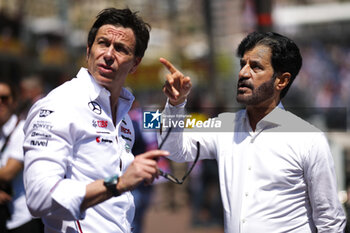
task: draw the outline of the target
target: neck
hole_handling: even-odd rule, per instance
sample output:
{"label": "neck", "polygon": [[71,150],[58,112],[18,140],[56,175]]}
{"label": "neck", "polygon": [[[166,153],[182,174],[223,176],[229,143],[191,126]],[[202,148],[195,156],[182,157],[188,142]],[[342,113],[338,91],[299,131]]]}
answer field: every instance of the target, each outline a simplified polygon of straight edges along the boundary
{"label": "neck", "polygon": [[109,93],[111,93],[110,98],[110,104],[112,116],[113,122],[115,126],[116,124],[116,119],[118,103],[119,98],[121,91],[122,88],[120,87],[117,88],[113,90],[114,91]]}
{"label": "neck", "polygon": [[249,122],[251,127],[253,131],[255,131],[257,123],[272,111],[278,104],[278,102],[276,101],[274,101],[267,105],[262,104],[256,105],[247,105],[246,108],[249,119]]}

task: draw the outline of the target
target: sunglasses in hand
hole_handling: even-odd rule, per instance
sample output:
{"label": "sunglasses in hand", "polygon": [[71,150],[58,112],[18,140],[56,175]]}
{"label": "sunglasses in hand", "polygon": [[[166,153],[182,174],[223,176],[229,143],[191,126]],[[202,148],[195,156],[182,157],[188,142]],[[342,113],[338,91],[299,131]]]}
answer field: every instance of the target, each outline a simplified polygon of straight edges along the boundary
{"label": "sunglasses in hand", "polygon": [[[196,144],[197,148],[197,151],[196,156],[194,161],[189,169],[181,179],[176,178],[175,176],[166,172],[165,172],[158,168],[159,175],[160,175],[172,182],[176,184],[183,184],[184,180],[186,179],[193,169],[197,162],[200,154],[200,144],[197,140]],[[171,131],[171,128],[169,128],[166,135],[159,146],[158,145],[158,149],[161,149],[168,137]]]}

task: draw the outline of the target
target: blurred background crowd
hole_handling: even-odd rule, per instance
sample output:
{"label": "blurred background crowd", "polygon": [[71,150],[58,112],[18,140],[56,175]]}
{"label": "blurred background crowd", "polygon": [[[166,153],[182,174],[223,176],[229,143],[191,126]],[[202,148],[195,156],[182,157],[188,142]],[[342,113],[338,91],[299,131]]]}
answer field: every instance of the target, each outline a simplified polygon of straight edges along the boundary
{"label": "blurred background crowd", "polygon": [[[175,64],[186,74],[192,78],[194,88],[189,100],[189,106],[200,114],[210,117],[224,110],[232,111],[240,107],[235,101],[235,93],[239,62],[235,55],[235,50],[239,42],[247,33],[255,30],[279,32],[295,40],[300,47],[303,58],[303,67],[284,102],[287,108],[297,112],[327,133],[333,153],[339,185],[339,197],[347,207],[347,190],[350,183],[350,138],[349,134],[350,74],[350,1],[345,0],[192,0],[10,0],[0,0],[0,76],[10,78],[17,83],[21,91],[19,110],[23,116],[32,103],[58,85],[74,77],[81,66],[85,66],[86,44],[87,33],[98,12],[107,7],[128,7],[138,12],[152,27],[150,43],[142,63],[137,72],[128,78],[127,85],[132,89],[137,101],[134,108],[146,107],[161,108],[165,100],[161,90],[165,76],[165,71],[159,61],[159,57],[165,57]],[[218,226],[218,232],[222,232],[222,217],[220,196],[217,185],[217,174],[215,161],[203,161],[196,168],[190,180],[180,187],[160,181],[147,198],[148,202],[145,206],[143,232],[171,232],[163,229],[156,231],[152,226],[161,224],[155,220],[162,210],[176,213],[168,218],[188,216],[180,212],[185,205],[187,209],[190,229],[203,226]],[[155,148],[153,135],[144,135],[143,150]],[[164,166],[180,174],[186,169],[183,165],[171,164],[164,162]],[[162,219],[168,229],[174,221]],[[135,119],[141,121],[136,111]],[[144,133],[141,126],[140,133]]]}

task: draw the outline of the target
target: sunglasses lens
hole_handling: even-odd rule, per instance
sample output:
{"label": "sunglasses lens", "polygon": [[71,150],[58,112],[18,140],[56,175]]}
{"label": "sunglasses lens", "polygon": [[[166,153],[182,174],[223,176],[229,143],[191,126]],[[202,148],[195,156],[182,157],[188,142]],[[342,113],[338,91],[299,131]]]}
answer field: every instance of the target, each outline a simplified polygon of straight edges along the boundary
{"label": "sunglasses lens", "polygon": [[2,103],[7,104],[9,100],[10,96],[8,95],[0,95],[0,99]]}

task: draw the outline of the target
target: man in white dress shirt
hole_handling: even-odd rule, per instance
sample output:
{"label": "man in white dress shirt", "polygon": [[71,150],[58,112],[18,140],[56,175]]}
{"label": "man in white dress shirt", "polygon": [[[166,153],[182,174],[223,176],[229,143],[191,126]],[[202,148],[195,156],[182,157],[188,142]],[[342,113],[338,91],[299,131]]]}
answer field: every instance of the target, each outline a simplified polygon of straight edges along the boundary
{"label": "man in white dress shirt", "polygon": [[[179,162],[194,160],[197,148],[196,142],[200,142],[200,159],[217,159],[219,170],[219,179],[224,211],[225,233],[276,233],[343,232],[345,225],[345,215],[337,196],[337,187],[333,161],[327,140],[321,131],[284,109],[281,100],[286,94],[302,65],[302,59],[297,45],[291,40],[281,35],[272,32],[266,33],[253,32],[243,39],[238,48],[237,54],[240,59],[240,69],[237,88],[237,101],[245,105],[245,109],[237,112],[220,114],[215,120],[222,122],[222,128],[213,132],[183,132],[180,128],[170,134],[163,147],[170,152],[169,158]],[[191,88],[191,80],[180,72],[166,59],[159,59],[170,72],[163,90],[168,100],[162,116],[184,116],[184,107]],[[162,133],[158,139],[163,140],[166,134]]]}
{"label": "man in white dress shirt", "polygon": [[76,77],[53,90],[47,96],[36,102],[29,112],[24,128],[25,134],[24,146],[25,154],[24,180],[28,207],[33,216],[42,217],[45,227],[45,232],[94,233],[129,233],[135,210],[133,198],[130,191],[141,182],[151,183],[158,175],[156,157],[169,155],[167,151],[153,150],[135,157],[131,152],[135,135],[128,112],[134,99],[132,95],[123,85],[128,74],[134,72],[140,63],[148,44],[150,26],[128,9],[109,8],[100,12],[89,33],[87,47],[87,69],[82,67]]}

